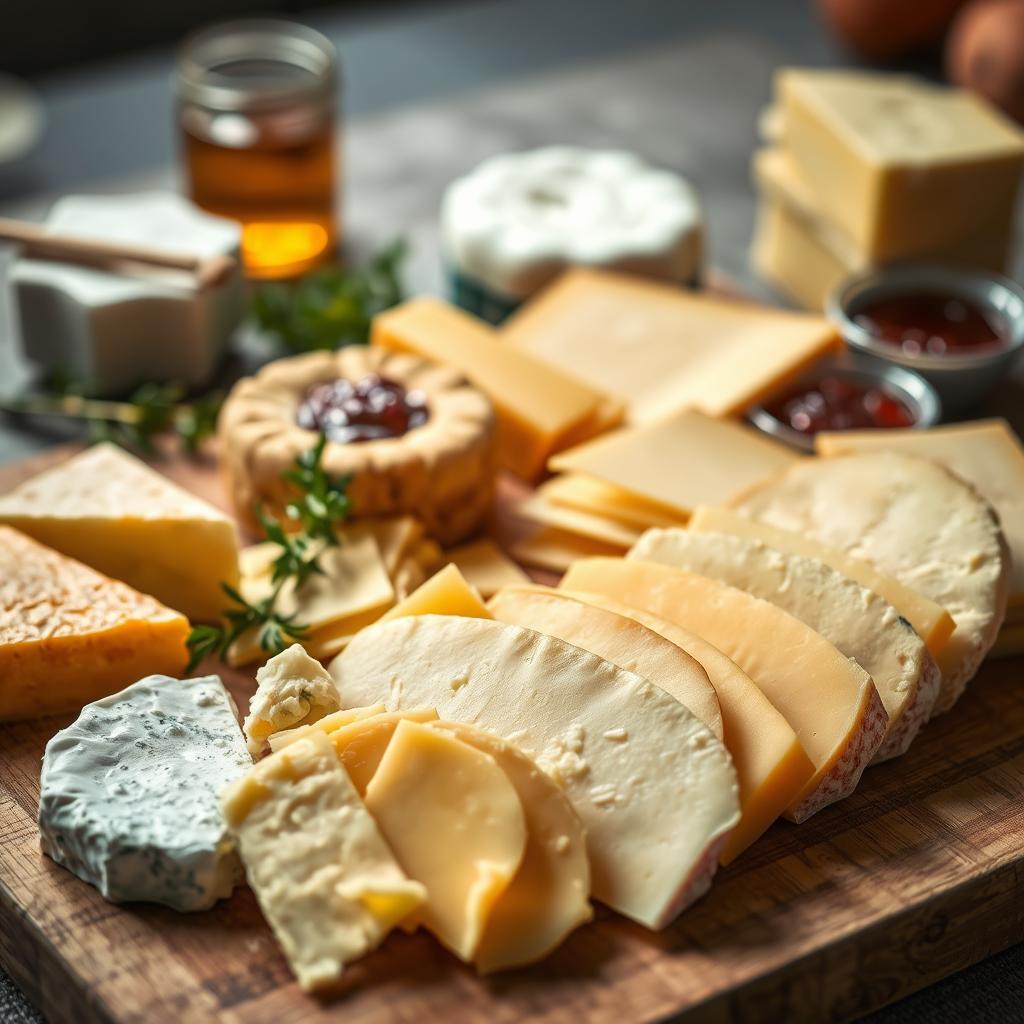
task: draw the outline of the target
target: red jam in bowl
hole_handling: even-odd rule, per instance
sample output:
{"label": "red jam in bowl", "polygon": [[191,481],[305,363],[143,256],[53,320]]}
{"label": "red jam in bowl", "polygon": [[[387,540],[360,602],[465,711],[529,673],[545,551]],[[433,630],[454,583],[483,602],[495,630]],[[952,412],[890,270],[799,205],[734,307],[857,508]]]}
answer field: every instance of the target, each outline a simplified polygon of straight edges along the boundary
{"label": "red jam in bowl", "polygon": [[1008,337],[1007,323],[997,313],[986,310],[969,299],[925,291],[918,291],[876,299],[859,308],[853,317],[854,322],[880,341],[899,349],[906,356],[923,356],[963,355],[1006,344]]}
{"label": "red jam in bowl", "polygon": [[356,382],[341,378],[312,386],[307,392],[296,413],[297,424],[305,429],[320,431],[331,441],[341,444],[399,437],[428,421],[429,413],[425,395],[418,390],[408,390],[399,383],[372,373]]}
{"label": "red jam in bowl", "polygon": [[765,410],[781,422],[798,432],[811,436],[820,431],[877,428],[904,428],[914,426],[915,420],[913,412],[904,402],[879,387],[866,385],[855,379],[838,375],[826,375],[810,383],[806,383],[775,398],[764,405]]}

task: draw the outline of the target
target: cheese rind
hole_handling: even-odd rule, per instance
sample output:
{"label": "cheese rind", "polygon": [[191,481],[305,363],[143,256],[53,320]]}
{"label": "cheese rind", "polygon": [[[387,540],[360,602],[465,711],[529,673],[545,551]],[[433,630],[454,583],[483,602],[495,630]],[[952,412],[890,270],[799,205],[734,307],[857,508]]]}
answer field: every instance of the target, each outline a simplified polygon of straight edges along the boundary
{"label": "cheese rind", "polygon": [[409,616],[428,614],[451,615],[475,618],[490,618],[490,613],[478,594],[471,588],[455,564],[448,564],[381,617],[379,621],[383,622]]}
{"label": "cheese rind", "polygon": [[852,793],[883,738],[887,717],[870,676],[809,627],[772,604],[713,579],[653,563],[610,559],[589,559],[573,564],[563,581],[565,589],[603,593],[661,616],[679,616],[698,634],[733,659],[754,680],[776,708],[785,716],[815,766],[815,772],[787,808],[786,816],[799,823],[823,807]]}

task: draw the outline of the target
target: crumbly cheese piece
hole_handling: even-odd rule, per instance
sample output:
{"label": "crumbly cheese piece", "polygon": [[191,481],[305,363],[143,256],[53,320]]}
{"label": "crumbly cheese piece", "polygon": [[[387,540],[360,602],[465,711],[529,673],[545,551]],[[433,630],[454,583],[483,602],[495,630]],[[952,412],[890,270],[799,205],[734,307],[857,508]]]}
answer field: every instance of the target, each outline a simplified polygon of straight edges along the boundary
{"label": "crumbly cheese piece", "polygon": [[511,552],[518,562],[531,567],[562,574],[576,559],[595,556],[612,556],[624,554],[625,546],[608,544],[552,527],[543,527],[537,531],[516,540],[511,546]]}
{"label": "crumbly cheese piece", "polygon": [[543,496],[549,503],[575,509],[615,520],[642,530],[654,526],[670,526],[678,524],[684,518],[672,509],[642,499],[622,489],[585,475],[568,473],[547,481],[538,487],[536,493]]}
{"label": "crumbly cheese piece", "polygon": [[904,754],[928,717],[940,690],[940,675],[937,666],[911,625],[889,602],[819,560],[773,549],[760,540],[732,535],[676,529],[648,531],[626,557],[676,567],[717,579],[768,601],[806,623],[870,673],[889,718],[885,736],[874,757],[873,764]]}
{"label": "crumbly cheese piece", "polygon": [[553,527],[559,530],[613,546],[628,547],[635,543],[643,531],[639,528],[589,511],[584,511],[551,502],[542,494],[538,492],[530,495],[516,504],[515,511],[517,515],[541,524]]}
{"label": "crumbly cheese piece", "polygon": [[491,540],[483,538],[446,552],[446,556],[458,569],[468,584],[476,589],[484,599],[488,599],[504,586],[529,582],[529,576]]}
{"label": "crumbly cheese piece", "polygon": [[586,384],[572,371],[566,372],[501,342],[491,327],[471,315],[436,299],[421,296],[377,315],[373,321],[371,343],[392,350],[409,352],[457,368],[490,398],[495,408],[498,426],[498,462],[527,480],[539,475],[549,454],[589,438],[621,421],[621,407],[601,391]]}
{"label": "crumbly cheese piece", "polygon": [[252,889],[302,988],[312,991],[336,983],[346,964],[377,947],[395,925],[423,903],[424,887],[404,875],[323,732],[316,731],[260,762],[222,794],[223,817],[236,838]]}
{"label": "crumbly cheese piece", "polygon": [[834,327],[822,317],[783,311],[687,290],[625,274],[580,267],[566,272],[547,290],[510,319],[499,332],[505,344],[566,371],[580,374],[588,383],[628,403],[628,419],[637,423],[655,422],[687,408],[700,409],[712,416],[734,415],[799,374],[818,357],[840,345]]}
{"label": "crumbly cheese piece", "polygon": [[522,861],[511,883],[493,905],[473,961],[483,973],[526,965],[542,958],[558,946],[570,932],[593,917],[589,902],[590,872],[583,825],[563,791],[535,763],[513,745],[488,732],[463,723],[437,722],[429,727],[450,734],[493,758],[515,789],[524,813],[527,836]]}
{"label": "crumbly cheese piece", "polygon": [[805,459],[786,473],[738,497],[735,507],[754,518],[808,536],[868,562],[945,607],[954,619],[956,630],[937,656],[943,684],[934,711],[947,711],[963,691],[996,638],[1005,611],[1009,581],[1010,557],[998,521],[990,505],[969,485],[935,462],[892,452],[872,452],[829,459]]}
{"label": "crumbly cheese piece", "polygon": [[567,593],[538,586],[522,586],[502,590],[488,605],[495,618],[557,637],[649,680],[681,702],[721,740],[723,733],[722,714],[717,695],[706,673],[696,660],[655,631],[626,616],[588,604]]}
{"label": "crumbly cheese piece", "polygon": [[723,721],[724,743],[733,761],[738,780],[741,817],[722,849],[720,860],[723,865],[728,864],[760,836],[783,812],[813,775],[815,769],[790,725],[749,676],[717,648],[682,625],[679,617],[672,621],[599,594],[577,591],[565,591],[589,603],[632,618],[678,646],[702,665],[717,693]]}
{"label": "crumbly cheese piece", "polygon": [[11,528],[0,526],[0,720],[20,719],[78,710],[85,704],[153,673],[179,674],[189,661],[185,642],[189,628],[186,618],[122,583],[108,579],[92,569],[43,546]]}
{"label": "crumbly cheese piece", "polygon": [[320,663],[309,656],[300,644],[293,645],[270,659],[256,674],[257,690],[250,699],[249,712],[243,726],[250,752],[254,758],[263,753],[272,734],[314,722],[341,708],[341,701],[333,680]]}
{"label": "crumbly cheese piece", "polygon": [[424,886],[427,898],[417,914],[424,925],[449,949],[466,962],[472,960],[478,950],[492,909],[517,873],[525,851],[527,834],[523,810],[514,786],[493,757],[449,734],[407,720],[400,722],[366,790],[365,801],[403,869]]}
{"label": "crumbly cheese piece", "polygon": [[221,582],[238,585],[238,534],[233,520],[211,505],[186,492],[119,447],[102,443],[31,479],[0,499],[0,521],[29,535],[44,544],[156,598],[194,620],[213,621],[220,619],[225,603]]}
{"label": "crumbly cheese piece", "polygon": [[454,564],[450,564],[430,578],[416,590],[386,613],[379,621],[385,621],[408,616],[431,614],[464,616],[474,618],[490,618],[491,614],[479,595],[468,583]]}
{"label": "crumbly cheese piece", "polygon": [[799,823],[826,806],[851,794],[883,738],[888,719],[870,675],[807,625],[768,602],[707,577],[653,563],[608,559],[590,559],[573,564],[563,582],[566,589],[603,593],[662,617],[677,617],[738,664],[753,679],[776,708],[785,716],[815,766],[815,772],[787,808],[786,816]]}
{"label": "crumbly cheese piece", "polygon": [[934,656],[944,647],[955,627],[952,617],[941,605],[902,583],[895,577],[881,571],[869,562],[856,558],[837,548],[831,547],[808,535],[781,529],[728,508],[702,506],[695,509],[687,527],[692,530],[725,533],[763,541],[767,545],[778,550],[817,559],[885,599],[911,624]]}
{"label": "crumbly cheese piece", "polygon": [[697,504],[720,504],[739,491],[774,475],[801,459],[793,450],[749,428],[689,410],[648,426],[624,429],[553,457],[548,464],[554,471],[580,473],[594,477],[649,502],[671,509],[684,520]]}
{"label": "crumbly cheese piece", "polygon": [[39,824],[42,851],[115,902],[154,901],[181,911],[205,910],[231,893],[242,872],[218,808],[217,791],[223,784],[244,775],[251,766],[231,698],[217,676],[181,680],[152,675],[111,696],[86,706],[73,724],[55,735],[45,747],[40,785]]}
{"label": "crumbly cheese piece", "polygon": [[443,719],[473,723],[514,743],[560,782],[586,829],[594,896],[632,919],[655,928],[664,926],[683,908],[707,890],[721,846],[739,818],[737,785],[729,756],[714,735],[680,703],[643,678],[558,639],[500,622],[452,617],[424,616],[397,620],[365,629],[329,667],[345,702],[354,705],[380,701],[395,709],[432,705]]}

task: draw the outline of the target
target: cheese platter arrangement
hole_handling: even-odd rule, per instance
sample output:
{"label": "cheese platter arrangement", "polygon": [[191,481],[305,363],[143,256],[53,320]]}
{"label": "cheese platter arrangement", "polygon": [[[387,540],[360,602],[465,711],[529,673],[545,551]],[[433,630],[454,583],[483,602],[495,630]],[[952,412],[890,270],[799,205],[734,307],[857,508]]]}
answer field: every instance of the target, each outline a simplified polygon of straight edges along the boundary
{"label": "cheese platter arrangement", "polygon": [[[1024,938],[1024,444],[1002,419],[937,424],[944,397],[903,360],[916,342],[925,290],[930,358],[1005,357],[1024,342],[1024,294],[1013,282],[977,268],[910,280],[884,310],[856,307],[849,319],[900,350],[896,359],[855,351],[839,317],[777,309],[692,284],[701,276],[699,208],[693,192],[640,161],[559,149],[493,163],[455,184],[442,216],[454,302],[420,295],[375,313],[367,344],[280,357],[231,388],[211,440],[191,455],[160,445],[145,460],[113,444],[65,448],[0,471],[0,960],[53,1020],[385,1020],[854,1019]],[[909,107],[922,125],[938,98],[790,73],[780,78],[777,148],[799,162],[847,142],[864,111]],[[996,184],[1024,166],[1024,140],[975,106],[955,116],[975,129],[968,154],[936,141],[924,183],[941,191],[971,161]],[[671,201],[673,231],[645,234],[615,220],[623,187],[631,203]],[[558,217],[609,221],[605,253],[562,252]],[[906,205],[888,149],[861,160]],[[940,254],[964,251],[950,222]]]}

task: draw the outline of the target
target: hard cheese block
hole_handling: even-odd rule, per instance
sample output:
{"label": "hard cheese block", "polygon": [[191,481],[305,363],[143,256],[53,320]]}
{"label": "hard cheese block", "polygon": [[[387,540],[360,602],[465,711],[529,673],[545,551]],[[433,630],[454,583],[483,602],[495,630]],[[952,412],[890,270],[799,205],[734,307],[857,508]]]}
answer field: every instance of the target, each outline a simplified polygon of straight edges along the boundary
{"label": "hard cheese block", "polygon": [[794,377],[825,352],[840,345],[834,329],[824,318],[754,306],[606,271],[578,268],[571,270],[509,320],[499,332],[504,344],[573,374],[581,375],[589,384],[628,403],[628,418],[634,422],[650,422],[687,408],[698,408],[715,417],[737,413]]}
{"label": "hard cheese block", "polygon": [[815,772],[787,807],[786,816],[799,823],[826,806],[852,793],[883,738],[888,718],[869,675],[806,625],[770,603],[707,577],[657,564],[613,559],[590,559],[573,564],[562,583],[566,589],[602,593],[662,617],[678,617],[747,672],[774,705],[785,716],[815,766]]}
{"label": "hard cheese block", "polygon": [[398,620],[365,629],[329,667],[347,704],[360,705],[381,701],[391,708],[434,706],[442,718],[474,724],[513,742],[559,782],[586,828],[594,897],[647,927],[662,927],[708,888],[721,846],[739,818],[737,785],[728,754],[710,731],[680,703],[643,678],[555,638],[501,622],[426,615]]}
{"label": "hard cheese block", "polygon": [[378,946],[392,928],[421,904],[426,895],[422,886],[404,875],[323,732],[315,732],[258,763],[248,774],[228,788],[222,796],[223,816],[239,845],[248,880],[303,989],[325,988],[338,980],[346,964]]}
{"label": "hard cheese block", "polygon": [[603,392],[582,381],[571,368],[565,371],[500,343],[491,327],[465,312],[434,298],[420,297],[377,315],[373,321],[372,344],[410,353],[457,368],[492,399],[498,419],[498,461],[524,479],[533,479],[543,468],[546,458],[552,453],[608,429],[621,419],[621,409]]}
{"label": "hard cheese block", "polygon": [[491,540],[483,538],[447,551],[445,555],[458,569],[467,583],[478,591],[483,598],[487,599],[505,586],[527,583],[529,579],[523,570],[514,562]]}
{"label": "hard cheese block", "polygon": [[686,519],[697,504],[721,504],[740,491],[778,473],[801,459],[793,450],[735,422],[717,419],[700,412],[688,410],[655,424],[624,429],[553,457],[548,465],[554,470],[588,475],[661,507],[672,509],[680,518]]}
{"label": "hard cheese block", "polygon": [[180,911],[203,911],[229,895],[241,879],[241,868],[218,807],[217,789],[246,773],[253,766],[238,725],[234,703],[217,676],[181,680],[151,675],[113,695],[86,706],[74,724],[56,734],[45,747],[40,785],[39,825],[42,850],[115,902],[159,902]]}
{"label": "hard cheese block", "polygon": [[189,628],[186,618],[122,583],[108,579],[92,569],[47,548],[11,528],[0,526],[0,720],[28,718],[74,710],[150,674],[178,675],[189,661],[185,643]]}
{"label": "hard cheese block", "polygon": [[1012,213],[1024,160],[1024,139],[1019,130],[974,93],[936,86],[905,76],[855,71],[785,69],[778,74],[776,88],[781,111],[782,141],[818,198],[824,215],[841,228],[873,263],[946,250],[960,241],[990,230],[1003,238]]}
{"label": "hard cheese block", "polygon": [[238,534],[234,522],[213,506],[184,491],[117,446],[103,443],[87,450],[51,470],[34,477],[0,499],[0,522],[13,526],[43,543],[159,600],[196,621],[218,621],[226,602],[220,583],[238,584]]}

